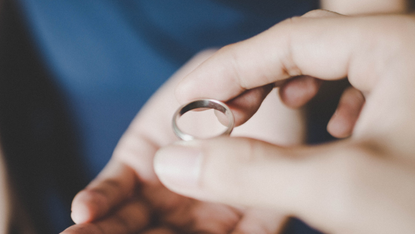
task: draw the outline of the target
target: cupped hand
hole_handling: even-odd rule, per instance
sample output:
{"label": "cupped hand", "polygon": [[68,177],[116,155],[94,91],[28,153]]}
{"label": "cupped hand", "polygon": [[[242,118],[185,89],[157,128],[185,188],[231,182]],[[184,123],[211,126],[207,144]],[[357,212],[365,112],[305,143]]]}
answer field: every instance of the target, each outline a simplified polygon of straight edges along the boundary
{"label": "cupped hand", "polygon": [[[350,138],[318,146],[283,147],[248,138],[222,138],[177,143],[159,150],[155,159],[155,170],[163,184],[175,192],[202,200],[248,207],[270,208],[299,217],[320,230],[331,233],[415,233],[415,201],[412,196],[415,192],[415,120],[415,42],[415,17],[402,15],[384,15],[347,17],[328,12],[314,11],[305,16],[289,19],[250,39],[221,49],[187,76],[179,85],[176,94],[181,101],[202,97],[216,98],[224,101],[238,99],[239,95],[247,90],[285,81],[280,92],[286,103],[304,103],[313,96],[319,85],[312,79],[329,80],[347,78],[352,86],[344,94],[329,126],[335,132],[346,135],[351,134]],[[249,119],[253,113],[244,109],[243,104],[239,110],[240,122]],[[259,98],[254,101],[258,106],[263,99]]]}
{"label": "cupped hand", "polygon": [[[162,185],[155,174],[153,168],[153,158],[156,151],[161,147],[177,141],[177,137],[172,134],[171,119],[179,104],[174,96],[174,89],[183,77],[213,53],[211,50],[199,54],[179,71],[151,98],[132,123],[120,141],[114,152],[113,157],[101,173],[82,191],[74,199],[72,205],[72,217],[76,224],[64,231],[65,234],[78,233],[146,233],[150,234],[163,233],[274,233],[281,228],[286,219],[277,212],[266,209],[253,209],[237,208],[225,205],[198,201],[172,192]],[[233,134],[253,137],[282,145],[300,144],[304,137],[304,127],[300,113],[284,107],[279,101],[276,95],[270,95],[263,105],[277,108],[261,108],[258,113],[257,118],[250,121],[243,127],[235,129]],[[220,128],[220,124],[215,125],[216,119],[204,116],[194,119],[190,119],[186,126],[193,132],[198,132],[208,128]],[[258,89],[247,92],[243,95],[243,100],[249,101],[252,96],[264,98],[271,89]],[[274,124],[268,124],[270,116],[278,114],[280,116]],[[238,101],[232,106],[237,107]]]}

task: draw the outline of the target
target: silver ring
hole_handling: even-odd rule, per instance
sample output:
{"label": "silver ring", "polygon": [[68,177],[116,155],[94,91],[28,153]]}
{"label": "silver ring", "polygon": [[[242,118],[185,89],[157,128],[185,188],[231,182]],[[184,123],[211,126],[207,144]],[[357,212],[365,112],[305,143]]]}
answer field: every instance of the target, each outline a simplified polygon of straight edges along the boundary
{"label": "silver ring", "polygon": [[184,132],[178,127],[177,122],[180,117],[187,112],[196,109],[201,108],[214,109],[219,111],[226,115],[227,119],[228,119],[228,123],[225,130],[218,136],[226,135],[230,135],[235,125],[234,121],[234,117],[229,107],[225,104],[217,100],[211,99],[202,99],[193,101],[180,107],[175,113],[172,120],[172,124],[173,130],[177,137],[185,141],[193,140],[198,138],[196,137]]}

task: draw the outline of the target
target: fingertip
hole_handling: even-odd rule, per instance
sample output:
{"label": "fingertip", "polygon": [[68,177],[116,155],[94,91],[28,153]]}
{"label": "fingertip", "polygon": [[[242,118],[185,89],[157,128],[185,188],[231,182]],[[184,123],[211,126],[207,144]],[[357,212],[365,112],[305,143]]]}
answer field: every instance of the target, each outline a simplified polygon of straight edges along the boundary
{"label": "fingertip", "polygon": [[154,158],[154,170],[158,177],[164,185],[170,188],[174,187],[185,188],[197,187],[198,186],[200,170],[201,170],[202,155],[201,150],[194,146],[189,146],[188,142],[183,142],[172,145],[159,150],[156,154]]}
{"label": "fingertip", "polygon": [[333,137],[340,138],[344,138],[349,137],[352,133],[354,123],[346,119],[343,115],[340,115],[336,112],[330,120],[327,126],[327,130]]}
{"label": "fingertip", "polygon": [[77,206],[76,208],[72,208],[71,217],[74,222],[74,223],[78,224],[85,223],[92,221],[91,214],[88,208],[84,206],[80,205],[82,206]]}
{"label": "fingertip", "polygon": [[320,87],[322,83],[322,81],[312,77],[308,76],[299,76],[289,80],[281,86],[279,92],[282,102],[287,106],[291,108],[298,108],[304,105],[309,101],[317,94]]}
{"label": "fingertip", "polygon": [[231,109],[235,119],[235,125],[238,126],[244,123],[248,120],[257,112],[260,107],[262,102],[271,91],[273,88],[273,84],[264,86],[249,90],[246,91],[237,97],[227,102],[227,104]]}
{"label": "fingertip", "polygon": [[105,198],[98,193],[91,191],[87,190],[83,190],[76,195],[72,203],[72,208],[71,217],[74,222],[78,224],[81,223],[85,223],[90,222],[102,216],[105,209]]}
{"label": "fingertip", "polygon": [[337,138],[343,138],[351,136],[355,125],[357,121],[362,108],[365,102],[365,99],[362,93],[353,87],[348,87],[343,93],[338,105],[336,112],[334,113],[327,126],[327,131],[333,136]]}

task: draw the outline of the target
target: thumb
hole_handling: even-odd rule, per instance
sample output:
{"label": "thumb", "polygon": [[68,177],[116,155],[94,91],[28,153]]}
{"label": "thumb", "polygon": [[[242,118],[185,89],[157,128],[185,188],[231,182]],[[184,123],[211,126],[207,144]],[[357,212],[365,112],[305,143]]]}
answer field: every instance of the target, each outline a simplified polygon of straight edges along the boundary
{"label": "thumb", "polygon": [[278,209],[281,212],[292,215],[301,215],[302,210],[307,210],[316,206],[321,210],[321,206],[328,201],[326,197],[322,197],[317,191],[327,191],[327,188],[333,187],[329,174],[334,171],[331,167],[334,162],[328,162],[321,166],[321,157],[302,157],[301,154],[312,154],[313,149],[300,149],[296,150],[276,146],[268,143],[246,138],[237,138],[222,137],[218,138],[200,141],[180,142],[157,151],[154,164],[156,173],[163,184],[175,192],[198,199],[229,204],[231,205]]}
{"label": "thumb", "polygon": [[260,207],[272,207],[292,213],[294,208],[290,203],[306,192],[311,195],[309,185],[315,182],[315,176],[323,174],[322,168],[311,168],[312,159],[299,156],[300,152],[306,149],[294,150],[247,138],[235,138],[221,137],[202,141],[179,142],[158,151],[154,161],[155,170],[160,180],[169,188],[175,191],[195,198],[237,205]]}
{"label": "thumb", "polygon": [[[385,178],[385,167],[377,157],[373,157],[365,150],[345,141],[319,146],[296,148],[284,148],[263,142],[245,138],[237,138],[222,137],[201,141],[181,142],[161,149],[155,156],[155,171],[164,185],[175,192],[198,199],[229,204],[233,205],[275,209],[280,212],[298,217],[316,227],[328,232],[340,231],[342,226],[360,226],[356,223],[350,223],[356,212],[382,212],[377,209],[364,209],[354,204],[368,204],[372,207],[380,207],[371,200],[361,199],[367,196],[358,193],[368,190],[357,189],[364,185],[365,177],[372,178],[373,174],[378,178]],[[366,215],[373,218],[374,213]]]}

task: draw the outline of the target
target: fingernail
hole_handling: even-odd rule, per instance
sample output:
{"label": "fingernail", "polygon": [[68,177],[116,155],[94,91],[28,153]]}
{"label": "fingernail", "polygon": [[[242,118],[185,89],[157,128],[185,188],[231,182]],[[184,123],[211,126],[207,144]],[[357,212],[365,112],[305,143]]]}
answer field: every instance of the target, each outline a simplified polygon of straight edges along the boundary
{"label": "fingernail", "polygon": [[161,181],[166,185],[179,186],[188,188],[197,187],[199,179],[201,168],[202,158],[202,154],[200,150],[194,147],[190,146],[186,146],[177,144],[160,150],[156,153],[154,164],[154,168],[156,173]]}

